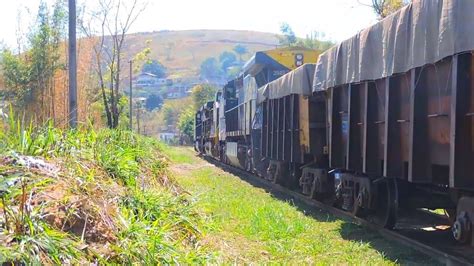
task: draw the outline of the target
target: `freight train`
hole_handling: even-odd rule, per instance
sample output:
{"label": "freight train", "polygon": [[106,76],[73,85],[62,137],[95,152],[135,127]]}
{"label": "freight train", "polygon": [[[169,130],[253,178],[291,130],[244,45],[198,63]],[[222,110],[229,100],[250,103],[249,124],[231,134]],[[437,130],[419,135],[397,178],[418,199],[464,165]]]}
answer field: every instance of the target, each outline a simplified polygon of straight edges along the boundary
{"label": "freight train", "polygon": [[386,228],[395,228],[399,214],[404,210],[417,209],[443,209],[451,219],[453,236],[458,242],[473,244],[474,194],[474,1],[458,0],[417,0],[403,9],[321,54],[300,48],[289,48],[257,53],[245,66],[241,74],[218,91],[214,100],[207,103],[195,115],[195,148],[198,152],[254,173],[268,180],[299,191],[309,197],[338,207],[355,216],[362,216]]}

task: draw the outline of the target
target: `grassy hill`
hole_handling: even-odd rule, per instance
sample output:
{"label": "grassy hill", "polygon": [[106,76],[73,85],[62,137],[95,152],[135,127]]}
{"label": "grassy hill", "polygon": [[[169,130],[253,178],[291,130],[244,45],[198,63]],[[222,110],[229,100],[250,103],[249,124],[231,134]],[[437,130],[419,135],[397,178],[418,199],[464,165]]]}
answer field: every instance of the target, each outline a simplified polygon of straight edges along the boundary
{"label": "grassy hill", "polygon": [[188,30],[184,31],[163,31],[155,32],[130,34],[126,40],[125,49],[126,59],[147,47],[147,41],[150,41],[151,54],[149,59],[156,59],[165,66],[171,76],[177,77],[196,76],[199,72],[199,68],[202,62],[209,57],[218,57],[223,51],[231,51],[235,45],[241,44],[247,47],[249,52],[243,56],[243,61],[249,58],[257,51],[271,49],[277,47],[278,41],[276,34],[250,31],[226,30]]}
{"label": "grassy hill", "polygon": [[[218,57],[223,51],[231,51],[238,44],[246,46],[249,52],[241,58],[247,61],[256,51],[272,49],[279,43],[275,34],[249,31],[221,30],[189,30],[187,31],[165,31],[129,34],[124,45],[121,69],[121,88],[128,91],[128,60],[147,47],[151,48],[150,59],[157,60],[167,68],[167,72],[171,78],[184,77],[194,78],[198,76],[201,63],[209,57]],[[102,119],[100,106],[92,104],[96,101],[100,104],[102,100],[97,92],[98,80],[95,70],[95,59],[92,46],[97,45],[97,39],[82,38],[78,40],[78,76],[79,120],[85,122],[88,118],[98,122]],[[61,69],[55,74],[54,83],[54,88],[47,98],[51,99],[50,109],[41,108],[33,103],[27,113],[47,114],[63,125],[69,111],[67,110],[68,96],[67,69]],[[0,105],[3,98],[2,94],[5,87],[3,83],[3,76],[0,72]],[[63,63],[67,63],[66,47],[61,47],[61,59]],[[106,46],[113,47],[108,43],[110,39],[106,41]],[[141,96],[137,90],[135,96]]]}

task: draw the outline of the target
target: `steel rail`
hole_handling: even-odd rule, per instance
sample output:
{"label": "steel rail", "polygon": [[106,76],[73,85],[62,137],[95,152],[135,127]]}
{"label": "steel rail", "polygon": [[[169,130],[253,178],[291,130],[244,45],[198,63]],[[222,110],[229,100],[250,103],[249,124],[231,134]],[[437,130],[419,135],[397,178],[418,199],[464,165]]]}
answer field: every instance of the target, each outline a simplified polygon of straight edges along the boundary
{"label": "steel rail", "polygon": [[460,257],[448,253],[436,248],[403,235],[394,231],[382,228],[368,221],[351,215],[341,210],[318,201],[292,190],[264,179],[237,167],[225,164],[211,157],[200,155],[201,158],[221,168],[226,171],[238,176],[243,179],[254,183],[258,183],[259,186],[265,189],[285,194],[302,203],[310,207],[325,211],[337,217],[365,227],[375,231],[388,240],[395,241],[404,245],[409,246],[422,253],[435,259],[441,263],[447,265],[474,265],[474,263]]}

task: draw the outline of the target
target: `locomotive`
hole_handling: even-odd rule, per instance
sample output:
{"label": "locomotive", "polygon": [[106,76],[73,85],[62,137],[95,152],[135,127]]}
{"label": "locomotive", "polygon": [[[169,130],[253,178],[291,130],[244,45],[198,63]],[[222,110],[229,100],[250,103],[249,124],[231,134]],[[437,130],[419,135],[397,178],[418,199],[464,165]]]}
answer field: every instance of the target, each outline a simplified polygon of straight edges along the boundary
{"label": "locomotive", "polygon": [[[355,216],[362,216],[386,228],[395,228],[401,212],[416,209],[444,209],[452,223],[451,228],[456,241],[474,245],[473,231],[474,213],[474,30],[474,1],[456,0],[416,0],[410,5],[321,54],[300,48],[278,49],[266,52],[259,52],[246,64],[238,78],[230,81],[218,91],[214,100],[206,104],[196,113],[195,134],[195,147],[198,152],[215,158],[225,163],[242,168],[270,181],[297,190],[311,198],[336,206]],[[286,54],[279,58],[271,55]]]}

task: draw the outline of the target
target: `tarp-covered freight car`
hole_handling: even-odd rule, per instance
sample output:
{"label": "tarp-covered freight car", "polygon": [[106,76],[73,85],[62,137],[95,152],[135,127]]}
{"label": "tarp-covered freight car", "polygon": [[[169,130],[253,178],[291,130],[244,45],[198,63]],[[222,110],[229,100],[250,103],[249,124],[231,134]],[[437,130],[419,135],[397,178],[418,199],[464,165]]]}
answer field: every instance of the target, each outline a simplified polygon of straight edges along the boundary
{"label": "tarp-covered freight car", "polygon": [[319,91],[345,84],[354,83],[370,80],[375,80],[391,76],[398,73],[404,73],[411,69],[425,65],[437,62],[446,57],[463,52],[474,50],[474,35],[471,31],[474,27],[474,0],[415,0],[411,4],[380,22],[362,31],[353,37],[333,47],[321,55],[316,67],[313,91]]}
{"label": "tarp-covered freight car", "polygon": [[276,80],[265,85],[258,90],[257,100],[258,104],[259,104],[268,99],[275,99],[284,97],[293,94],[308,96],[312,95],[312,87],[315,68],[315,64],[306,64],[290,72]]}

